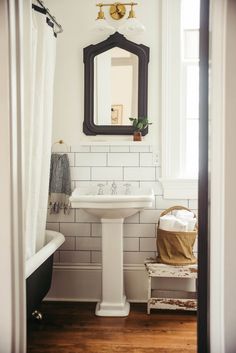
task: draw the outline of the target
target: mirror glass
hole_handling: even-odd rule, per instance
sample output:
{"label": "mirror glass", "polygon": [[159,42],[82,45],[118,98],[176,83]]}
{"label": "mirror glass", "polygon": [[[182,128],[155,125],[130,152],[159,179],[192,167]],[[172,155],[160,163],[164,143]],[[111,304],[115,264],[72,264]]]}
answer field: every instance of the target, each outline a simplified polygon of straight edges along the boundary
{"label": "mirror glass", "polygon": [[97,55],[94,59],[94,121],[95,125],[109,125],[113,126],[122,125],[132,125],[128,118],[138,116],[138,56],[128,51],[117,47],[115,47]]}

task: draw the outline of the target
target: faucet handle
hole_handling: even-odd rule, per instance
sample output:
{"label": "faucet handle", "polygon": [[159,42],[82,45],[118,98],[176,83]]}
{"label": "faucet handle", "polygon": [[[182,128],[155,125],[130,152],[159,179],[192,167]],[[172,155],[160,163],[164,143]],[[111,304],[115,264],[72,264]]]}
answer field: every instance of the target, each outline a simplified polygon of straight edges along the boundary
{"label": "faucet handle", "polygon": [[97,185],[99,189],[98,188],[98,193],[96,194],[100,195],[103,195],[104,193],[104,189],[103,189],[105,185],[101,183],[97,184]]}
{"label": "faucet handle", "polygon": [[125,185],[124,183],[125,189],[125,194],[127,195],[131,193],[131,184],[127,183]]}

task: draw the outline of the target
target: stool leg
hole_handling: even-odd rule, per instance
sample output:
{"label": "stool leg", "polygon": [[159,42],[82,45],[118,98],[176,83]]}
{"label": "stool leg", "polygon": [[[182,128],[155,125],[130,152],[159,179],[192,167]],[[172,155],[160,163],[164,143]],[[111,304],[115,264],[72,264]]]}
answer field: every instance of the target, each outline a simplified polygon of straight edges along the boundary
{"label": "stool leg", "polygon": [[147,313],[149,316],[150,312],[150,306],[151,290],[151,276],[149,276],[148,279],[148,294],[147,309]]}
{"label": "stool leg", "polygon": [[147,314],[150,315],[150,306],[148,301],[147,308]]}

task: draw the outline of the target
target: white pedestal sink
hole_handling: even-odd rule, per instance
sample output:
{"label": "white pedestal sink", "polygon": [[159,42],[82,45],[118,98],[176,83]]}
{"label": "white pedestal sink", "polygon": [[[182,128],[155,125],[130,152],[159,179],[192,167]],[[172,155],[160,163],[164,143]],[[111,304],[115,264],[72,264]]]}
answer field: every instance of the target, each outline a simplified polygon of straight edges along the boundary
{"label": "white pedestal sink", "polygon": [[96,307],[96,315],[101,316],[127,316],[129,313],[129,304],[126,299],[124,291],[123,268],[123,226],[124,218],[131,216],[144,208],[151,207],[154,197],[152,189],[132,189],[130,194],[100,195],[95,194],[94,190],[87,188],[79,188],[74,190],[70,199],[72,208],[79,208],[83,209],[89,213],[100,218],[102,225],[102,296],[101,300]]}

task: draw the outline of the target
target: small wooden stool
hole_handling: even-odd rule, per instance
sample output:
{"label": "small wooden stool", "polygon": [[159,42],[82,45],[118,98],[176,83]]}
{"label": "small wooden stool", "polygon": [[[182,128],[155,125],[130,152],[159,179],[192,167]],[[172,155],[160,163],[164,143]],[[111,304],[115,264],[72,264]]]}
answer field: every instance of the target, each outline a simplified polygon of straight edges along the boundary
{"label": "small wooden stool", "polygon": [[[197,300],[196,291],[197,283],[197,265],[173,266],[154,262],[154,260],[147,259],[145,262],[145,265],[148,276],[148,292],[147,313],[150,314],[150,309],[161,309],[182,310],[186,310],[193,311],[197,310]],[[166,297],[162,296],[166,291],[154,289],[152,289],[152,279],[157,277],[172,278],[191,278],[196,280],[195,292],[185,292],[186,298],[179,298],[180,291],[167,291],[175,294],[173,297],[168,296]]]}

